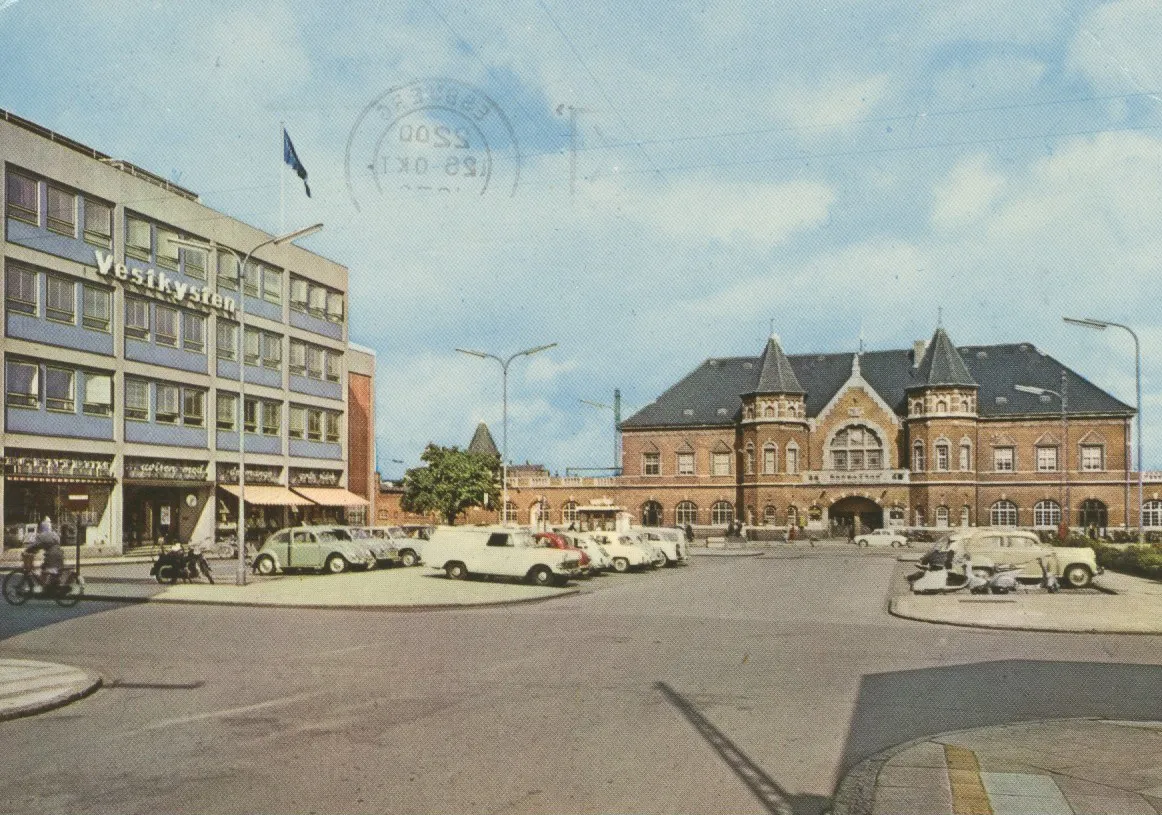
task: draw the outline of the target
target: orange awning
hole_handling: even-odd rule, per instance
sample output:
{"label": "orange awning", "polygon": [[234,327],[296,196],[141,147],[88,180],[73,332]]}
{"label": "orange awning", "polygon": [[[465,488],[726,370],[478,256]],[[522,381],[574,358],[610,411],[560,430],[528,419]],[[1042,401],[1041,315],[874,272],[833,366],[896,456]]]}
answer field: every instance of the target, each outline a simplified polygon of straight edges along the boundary
{"label": "orange awning", "polygon": [[368,500],[345,489],[333,487],[304,487],[294,487],[295,491],[315,503],[324,506],[338,507],[361,506],[369,506]]}
{"label": "orange awning", "polygon": [[[312,501],[297,494],[282,486],[262,485],[246,485],[243,498],[246,503],[264,506],[307,506],[312,505]],[[219,484],[218,486],[237,497],[239,493],[239,487],[235,484]]]}

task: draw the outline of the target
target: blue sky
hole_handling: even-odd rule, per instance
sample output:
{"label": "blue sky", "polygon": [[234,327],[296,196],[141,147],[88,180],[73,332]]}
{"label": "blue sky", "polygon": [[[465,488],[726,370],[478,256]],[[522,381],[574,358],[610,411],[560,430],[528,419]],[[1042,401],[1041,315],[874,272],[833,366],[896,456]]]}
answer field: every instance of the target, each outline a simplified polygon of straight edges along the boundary
{"label": "blue sky", "polygon": [[[985,0],[965,4],[768,2],[568,3],[557,0],[200,4],[21,0],[0,4],[0,106],[192,188],[211,206],[271,231],[323,220],[327,228],[303,245],[350,266],[352,339],[378,352],[377,433],[385,474],[397,477],[429,441],[466,445],[478,421],[488,421],[500,442],[500,366],[454,353],[457,346],[504,354],[555,341],[558,348],[512,365],[509,382],[509,457],[554,468],[610,465],[612,414],[578,401],[610,402],[616,386],[629,407],[644,405],[707,357],[760,353],[772,321],[789,353],[899,347],[932,335],[939,309],[956,344],[1032,342],[1131,404],[1134,400],[1132,343],[1124,334],[1067,327],[1061,315],[1090,315],[1133,325],[1142,337],[1146,467],[1162,469],[1162,327],[1156,307],[1162,254],[1162,6],[1153,0],[1023,4]],[[392,88],[448,79],[493,101],[479,121],[421,104],[396,116],[360,114]],[[454,154],[457,174],[470,154],[492,171],[489,189],[459,175],[447,193],[401,187]],[[285,122],[310,176],[312,199],[281,160],[280,122]],[[414,144],[420,127],[460,129],[465,149]],[[376,158],[386,161],[377,180],[366,167]]]}

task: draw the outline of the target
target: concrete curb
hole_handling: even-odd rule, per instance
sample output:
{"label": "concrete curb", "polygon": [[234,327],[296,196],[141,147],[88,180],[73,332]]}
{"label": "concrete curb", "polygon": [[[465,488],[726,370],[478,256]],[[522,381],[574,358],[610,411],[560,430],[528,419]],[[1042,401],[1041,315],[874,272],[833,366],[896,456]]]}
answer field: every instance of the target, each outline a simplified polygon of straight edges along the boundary
{"label": "concrete curb", "polygon": [[1156,630],[1142,631],[1113,630],[1095,627],[1069,626],[1058,627],[1040,626],[1029,624],[1013,624],[989,623],[942,619],[901,612],[897,607],[897,597],[889,602],[888,613],[897,618],[934,625],[941,625],[988,630],[997,630],[1020,631],[1037,633],[1122,635],[1129,636],[1162,636],[1162,623]]}
{"label": "concrete curb", "polygon": [[21,707],[14,707],[0,710],[0,722],[35,715],[68,705],[73,702],[95,693],[103,684],[102,678],[98,675],[84,672],[86,677],[85,683],[63,691],[49,699],[33,704]]}
{"label": "concrete curb", "polygon": [[554,595],[475,603],[445,603],[397,605],[387,604],[350,604],[300,603],[246,601],[226,601],[186,598],[142,597],[91,594],[87,593],[83,599],[94,601],[133,604],[155,603],[177,605],[206,605],[228,607],[354,611],[402,612],[447,611],[499,607],[540,603],[580,594],[581,588],[575,587]]}
{"label": "concrete curb", "polygon": [[764,550],[718,550],[698,551],[691,549],[691,556],[726,557],[757,557],[768,553]]}

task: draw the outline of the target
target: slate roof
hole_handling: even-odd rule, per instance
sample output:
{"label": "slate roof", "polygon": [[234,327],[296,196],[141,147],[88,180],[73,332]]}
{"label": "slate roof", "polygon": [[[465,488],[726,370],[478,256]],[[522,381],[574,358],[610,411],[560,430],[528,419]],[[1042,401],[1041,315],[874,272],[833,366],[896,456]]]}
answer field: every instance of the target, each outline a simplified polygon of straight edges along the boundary
{"label": "slate roof", "polygon": [[474,453],[491,455],[499,457],[500,453],[485,422],[478,423],[478,425],[471,441],[467,449],[468,452]]}
{"label": "slate roof", "polygon": [[767,394],[805,394],[804,390],[797,379],[794,371],[782,349],[776,336],[772,335],[769,339],[765,349],[759,360],[759,377],[753,392]]}
{"label": "slate roof", "polygon": [[919,383],[911,387],[922,387],[946,385],[951,386],[973,386],[977,385],[961,357],[952,343],[948,335],[942,327],[938,327],[928,345],[917,372]]}
{"label": "slate roof", "polygon": [[[961,347],[957,353],[971,381],[978,386],[978,415],[984,418],[1035,415],[1058,416],[1062,407],[1055,396],[1044,402],[1040,396],[1016,392],[1013,385],[1021,384],[1061,391],[1061,370],[1068,370],[1068,414],[1078,415],[1132,416],[1133,408],[1110,395],[1029,343]],[[651,403],[623,421],[622,428],[734,425],[741,415],[741,395],[756,392],[762,370],[761,357],[709,358]],[[927,384],[921,378],[925,365],[915,366],[911,349],[864,352],[859,358],[861,376],[900,417],[907,414],[907,390]],[[853,353],[790,355],[786,359],[806,395],[806,416],[815,418],[851,376]]]}

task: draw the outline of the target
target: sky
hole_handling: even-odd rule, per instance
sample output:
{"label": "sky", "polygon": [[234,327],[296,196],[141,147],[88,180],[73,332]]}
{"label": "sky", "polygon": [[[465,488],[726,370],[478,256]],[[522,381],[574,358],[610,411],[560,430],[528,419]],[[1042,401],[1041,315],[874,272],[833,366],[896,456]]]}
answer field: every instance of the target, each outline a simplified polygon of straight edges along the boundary
{"label": "sky", "polygon": [[[462,347],[502,356],[553,342],[557,347],[510,363],[508,379],[509,458],[565,468],[612,466],[613,413],[580,400],[611,404],[618,387],[628,416],[708,358],[759,354],[773,328],[788,354],[910,347],[942,323],[957,345],[1030,342],[1129,404],[1135,402],[1133,342],[1127,333],[1066,326],[1063,314],[1130,324],[1141,338],[1145,465],[1162,470],[1162,321],[1158,309],[1162,238],[1162,4],[1154,0],[941,3],[675,0],[664,4],[538,0],[188,3],[0,0],[0,107],[189,187],[207,205],[274,233],[322,220],[326,228],[300,244],[350,268],[350,340],[377,351],[377,457],[385,477],[399,478],[429,443],[465,446],[482,420],[502,444],[502,366],[454,351]],[[309,175],[312,197],[282,160],[283,122]]]}

